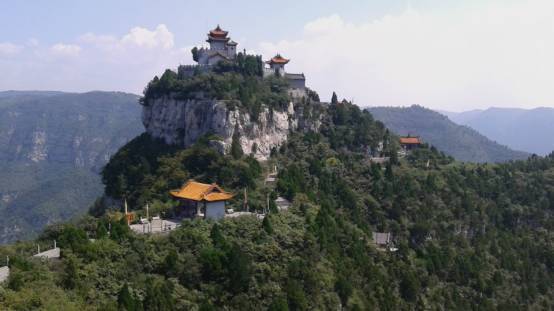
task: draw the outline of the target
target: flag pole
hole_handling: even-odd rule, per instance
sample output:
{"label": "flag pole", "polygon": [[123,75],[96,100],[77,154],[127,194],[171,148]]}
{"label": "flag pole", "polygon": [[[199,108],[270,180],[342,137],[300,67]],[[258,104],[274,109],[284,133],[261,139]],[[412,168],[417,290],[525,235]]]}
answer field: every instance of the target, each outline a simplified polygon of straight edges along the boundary
{"label": "flag pole", "polygon": [[125,217],[127,221],[128,226],[130,225],[129,221],[128,212],[128,207],[126,199],[124,200],[125,216]]}

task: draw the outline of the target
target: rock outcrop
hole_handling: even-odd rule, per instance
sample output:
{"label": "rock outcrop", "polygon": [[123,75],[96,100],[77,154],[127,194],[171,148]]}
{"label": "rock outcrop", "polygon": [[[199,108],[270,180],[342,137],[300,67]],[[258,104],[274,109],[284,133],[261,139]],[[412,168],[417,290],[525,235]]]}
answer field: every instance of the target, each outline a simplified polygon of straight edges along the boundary
{"label": "rock outcrop", "polygon": [[150,101],[143,106],[142,120],[147,132],[153,137],[162,139],[168,144],[175,144],[187,147],[191,145],[201,137],[210,134],[218,138],[211,141],[215,148],[226,154],[230,149],[235,131],[238,131],[239,142],[245,154],[253,153],[256,158],[263,160],[268,158],[272,148],[280,146],[284,142],[291,131],[298,130],[317,130],[321,124],[321,120],[318,115],[313,113],[313,109],[308,113],[304,106],[290,103],[285,111],[277,111],[264,107],[254,121],[250,114],[227,101],[217,100],[200,100],[196,99],[182,100],[177,99],[173,96],[167,95]]}

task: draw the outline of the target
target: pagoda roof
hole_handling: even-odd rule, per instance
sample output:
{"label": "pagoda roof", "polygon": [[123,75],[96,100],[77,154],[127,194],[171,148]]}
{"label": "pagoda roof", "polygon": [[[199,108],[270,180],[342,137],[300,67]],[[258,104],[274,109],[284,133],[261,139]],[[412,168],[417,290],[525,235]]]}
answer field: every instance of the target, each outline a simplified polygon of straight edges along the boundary
{"label": "pagoda roof", "polygon": [[283,58],[280,54],[278,54],[272,58],[268,61],[265,62],[268,64],[286,64],[291,60]]}
{"label": "pagoda roof", "polygon": [[401,137],[400,140],[400,144],[410,145],[411,144],[421,144],[421,141],[419,137]]}
{"label": "pagoda roof", "polygon": [[232,46],[236,46],[238,43],[232,40],[231,40],[226,44]]}
{"label": "pagoda roof", "polygon": [[214,183],[212,184],[199,183],[191,179],[186,182],[180,189],[171,191],[170,190],[170,194],[174,197],[180,199],[186,199],[199,202],[202,201],[212,202],[221,201],[225,201],[231,199],[234,195],[231,193],[224,191],[221,187]]}
{"label": "pagoda roof", "polygon": [[229,31],[225,31],[220,28],[219,23],[216,28],[210,31],[208,35],[209,36],[217,38],[224,38],[227,36],[228,32]]}
{"label": "pagoda roof", "polygon": [[231,39],[227,37],[216,37],[208,35],[208,40],[207,38],[206,42],[219,41],[227,42]]}
{"label": "pagoda roof", "polygon": [[386,245],[392,242],[392,237],[391,233],[387,232],[372,232],[372,235],[374,243],[378,245]]}

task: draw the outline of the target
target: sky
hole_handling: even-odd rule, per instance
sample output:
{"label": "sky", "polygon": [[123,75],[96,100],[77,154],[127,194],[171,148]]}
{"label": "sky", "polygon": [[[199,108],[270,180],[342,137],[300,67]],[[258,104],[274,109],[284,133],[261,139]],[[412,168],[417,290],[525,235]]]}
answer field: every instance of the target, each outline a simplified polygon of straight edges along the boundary
{"label": "sky", "polygon": [[190,49],[194,46],[204,45],[207,31],[220,24],[239,45],[238,49],[262,55],[267,59],[277,53],[291,59],[286,71],[305,73],[309,87],[317,91],[323,100],[328,100],[333,92],[361,106],[407,106],[416,104],[435,109],[458,111],[496,107],[554,107],[554,0],[466,0],[462,1],[446,0],[314,1],[252,1],[120,0],[25,0],[1,0],[0,8],[0,90],[54,90],[80,92],[93,90],[122,91],[141,94],[148,81],[168,68],[176,69],[178,64],[192,64]]}

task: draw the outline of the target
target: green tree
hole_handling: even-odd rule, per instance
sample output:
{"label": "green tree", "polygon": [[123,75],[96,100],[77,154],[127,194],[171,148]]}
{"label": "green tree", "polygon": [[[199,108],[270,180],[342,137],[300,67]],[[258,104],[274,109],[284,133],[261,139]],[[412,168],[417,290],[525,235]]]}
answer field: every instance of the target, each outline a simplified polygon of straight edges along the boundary
{"label": "green tree", "polygon": [[230,288],[231,292],[235,293],[239,293],[245,291],[249,287],[251,276],[251,263],[249,257],[241,250],[239,246],[235,244],[229,252],[228,257],[228,276],[230,283]]}
{"label": "green tree", "polygon": [[102,221],[98,222],[98,223],[96,235],[97,239],[101,239],[107,237],[108,235],[108,231],[106,227],[104,222]]}
{"label": "green tree", "polygon": [[289,309],[288,304],[287,306],[287,301],[285,298],[281,297],[276,297],[269,306],[268,309],[268,311],[288,311]]}
{"label": "green tree", "polygon": [[178,255],[176,250],[175,249],[171,249],[164,259],[164,267],[163,269],[166,275],[171,276],[175,276],[177,271],[178,271]]}
{"label": "green tree", "polygon": [[342,304],[344,306],[348,303],[348,298],[352,295],[353,289],[352,285],[348,279],[342,276],[339,276],[339,277],[335,283],[335,289],[338,294]]}
{"label": "green tree", "polygon": [[64,262],[64,272],[62,280],[62,284],[64,288],[70,289],[74,289],[79,279],[78,271],[79,271],[76,257],[72,254],[66,254]]}
{"label": "green tree", "polygon": [[127,283],[125,283],[119,292],[117,301],[120,310],[131,311],[140,310],[139,306],[140,302],[132,295],[130,291]]}
{"label": "green tree", "polygon": [[262,226],[265,232],[271,235],[273,232],[273,228],[271,222],[269,218],[269,215],[266,215],[263,220],[262,222]]}
{"label": "green tree", "polygon": [[145,297],[143,302],[143,306],[144,310],[161,311],[167,311],[174,310],[175,302],[172,293],[173,289],[171,283],[158,279],[151,278],[146,285]]}
{"label": "green tree", "polygon": [[236,124],[234,132],[232,136],[231,148],[230,152],[234,159],[239,159],[243,156],[243,152],[242,147],[240,143],[240,136],[238,124]]}
{"label": "green tree", "polygon": [[308,301],[300,283],[295,280],[289,280],[286,287],[287,297],[289,308],[292,310],[308,310]]}
{"label": "green tree", "polygon": [[193,47],[191,50],[192,56],[194,61],[197,62],[199,61],[199,56],[198,51],[199,51],[197,47]]}
{"label": "green tree", "polygon": [[216,223],[212,226],[210,233],[210,237],[214,246],[218,248],[226,250],[228,248],[228,244],[224,236],[220,225]]}
{"label": "green tree", "polygon": [[417,297],[420,287],[421,286],[419,281],[413,272],[408,271],[408,272],[403,273],[402,278],[400,284],[400,292],[403,298],[409,301],[415,301]]}
{"label": "green tree", "polygon": [[338,98],[336,93],[334,92],[332,93],[331,104],[335,105],[338,104]]}

